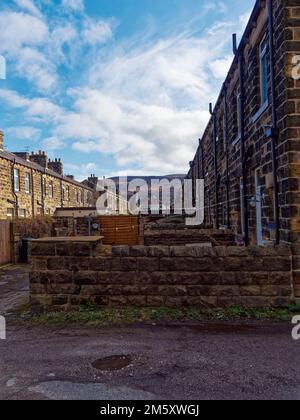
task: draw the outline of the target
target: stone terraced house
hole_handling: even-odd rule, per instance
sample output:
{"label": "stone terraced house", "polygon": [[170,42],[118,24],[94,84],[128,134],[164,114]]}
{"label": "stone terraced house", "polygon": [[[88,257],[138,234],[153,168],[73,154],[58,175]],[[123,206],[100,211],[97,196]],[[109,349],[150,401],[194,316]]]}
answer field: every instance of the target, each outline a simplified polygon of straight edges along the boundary
{"label": "stone terraced house", "polygon": [[211,118],[201,139],[194,158],[190,165],[188,178],[205,180],[205,224],[220,228],[231,228],[247,244],[263,245],[269,242],[273,243],[285,242],[289,243],[300,242],[300,37],[300,0],[261,0],[256,3],[244,34],[239,44],[233,36],[234,59],[215,106],[210,108]]}
{"label": "stone terraced house", "polygon": [[14,153],[4,150],[3,139],[3,134],[0,130],[0,219],[12,218],[17,216],[23,218],[32,217],[40,215],[53,215],[56,209],[64,207],[89,207],[94,205],[94,193],[93,189],[86,186],[79,182],[75,181],[73,176],[63,176],[63,165],[60,159],[49,160],[45,152],[40,151],[36,154],[22,153]]}

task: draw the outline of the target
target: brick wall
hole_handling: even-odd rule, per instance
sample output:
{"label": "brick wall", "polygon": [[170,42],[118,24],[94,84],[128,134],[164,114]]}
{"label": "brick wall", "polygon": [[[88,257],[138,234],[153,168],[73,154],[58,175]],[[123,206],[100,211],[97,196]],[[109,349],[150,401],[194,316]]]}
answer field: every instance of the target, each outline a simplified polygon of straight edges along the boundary
{"label": "brick wall", "polygon": [[283,307],[288,305],[293,297],[291,272],[292,266],[291,250],[289,246],[269,247],[218,247],[212,248],[190,247],[112,247],[92,244],[36,243],[31,244],[31,256],[32,270],[30,277],[31,303],[35,306],[64,308],[89,303],[101,306],[146,306],[153,307],[165,305],[171,307],[193,306],[208,308],[241,306],[250,307]]}

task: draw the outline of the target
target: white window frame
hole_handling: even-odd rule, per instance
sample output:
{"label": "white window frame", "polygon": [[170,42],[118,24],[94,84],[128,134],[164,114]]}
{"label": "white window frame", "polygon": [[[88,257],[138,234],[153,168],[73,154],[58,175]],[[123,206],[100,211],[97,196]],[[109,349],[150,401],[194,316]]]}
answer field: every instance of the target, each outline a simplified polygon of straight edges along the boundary
{"label": "white window frame", "polygon": [[25,193],[27,194],[31,194],[31,174],[28,172],[26,172],[25,175]]}
{"label": "white window frame", "polygon": [[[264,67],[264,63],[267,56],[268,49],[268,45],[266,42],[266,37],[264,37],[260,43],[259,46],[259,56],[260,76],[260,90],[261,106],[265,105],[268,101],[269,99],[269,95],[267,92],[267,96],[265,99],[265,88]],[[268,89],[268,83],[267,85],[267,91]],[[263,47],[263,43],[264,45],[265,43],[264,48]]]}
{"label": "white window frame", "polygon": [[20,170],[16,168],[14,168],[14,192],[20,192]]}

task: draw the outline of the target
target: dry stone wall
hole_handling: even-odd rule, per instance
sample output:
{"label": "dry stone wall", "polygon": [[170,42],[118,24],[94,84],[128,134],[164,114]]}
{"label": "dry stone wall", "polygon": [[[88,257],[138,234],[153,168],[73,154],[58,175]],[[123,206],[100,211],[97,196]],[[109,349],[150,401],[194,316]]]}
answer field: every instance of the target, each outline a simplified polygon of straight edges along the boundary
{"label": "dry stone wall", "polygon": [[32,242],[30,251],[32,268],[30,278],[31,304],[38,307],[67,308],[89,303],[105,307],[125,307],[129,306],[148,307],[182,307],[219,308],[239,306],[250,307],[286,307],[294,297],[292,282],[292,258],[290,246],[268,247],[263,248],[255,247],[216,247],[212,248],[155,246],[113,247],[93,244]]}

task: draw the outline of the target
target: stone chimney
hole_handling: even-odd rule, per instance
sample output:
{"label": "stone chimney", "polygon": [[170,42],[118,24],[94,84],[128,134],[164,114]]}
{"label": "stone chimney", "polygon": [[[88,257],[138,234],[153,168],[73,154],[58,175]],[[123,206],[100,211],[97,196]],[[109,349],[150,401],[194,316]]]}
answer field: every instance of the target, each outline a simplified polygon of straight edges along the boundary
{"label": "stone chimney", "polygon": [[90,174],[92,175],[88,178],[88,182],[92,187],[92,188],[96,189],[98,182],[98,176],[97,178],[95,174]]}
{"label": "stone chimney", "polygon": [[27,152],[14,152],[13,154],[22,159],[26,161],[30,161],[30,154]]}
{"label": "stone chimney", "polygon": [[58,173],[59,175],[63,175],[63,165],[61,161],[61,159],[55,159],[54,161],[50,160],[48,162],[48,168],[54,172]]}
{"label": "stone chimney", "polygon": [[1,129],[0,131],[0,150],[4,150],[4,135]]}
{"label": "stone chimney", "polygon": [[48,158],[45,152],[40,150],[38,153],[36,153],[32,152],[32,153],[29,157],[30,161],[35,163],[41,166],[46,169],[48,168]]}
{"label": "stone chimney", "polygon": [[74,181],[75,177],[74,179],[74,175],[66,175],[66,177]]}

